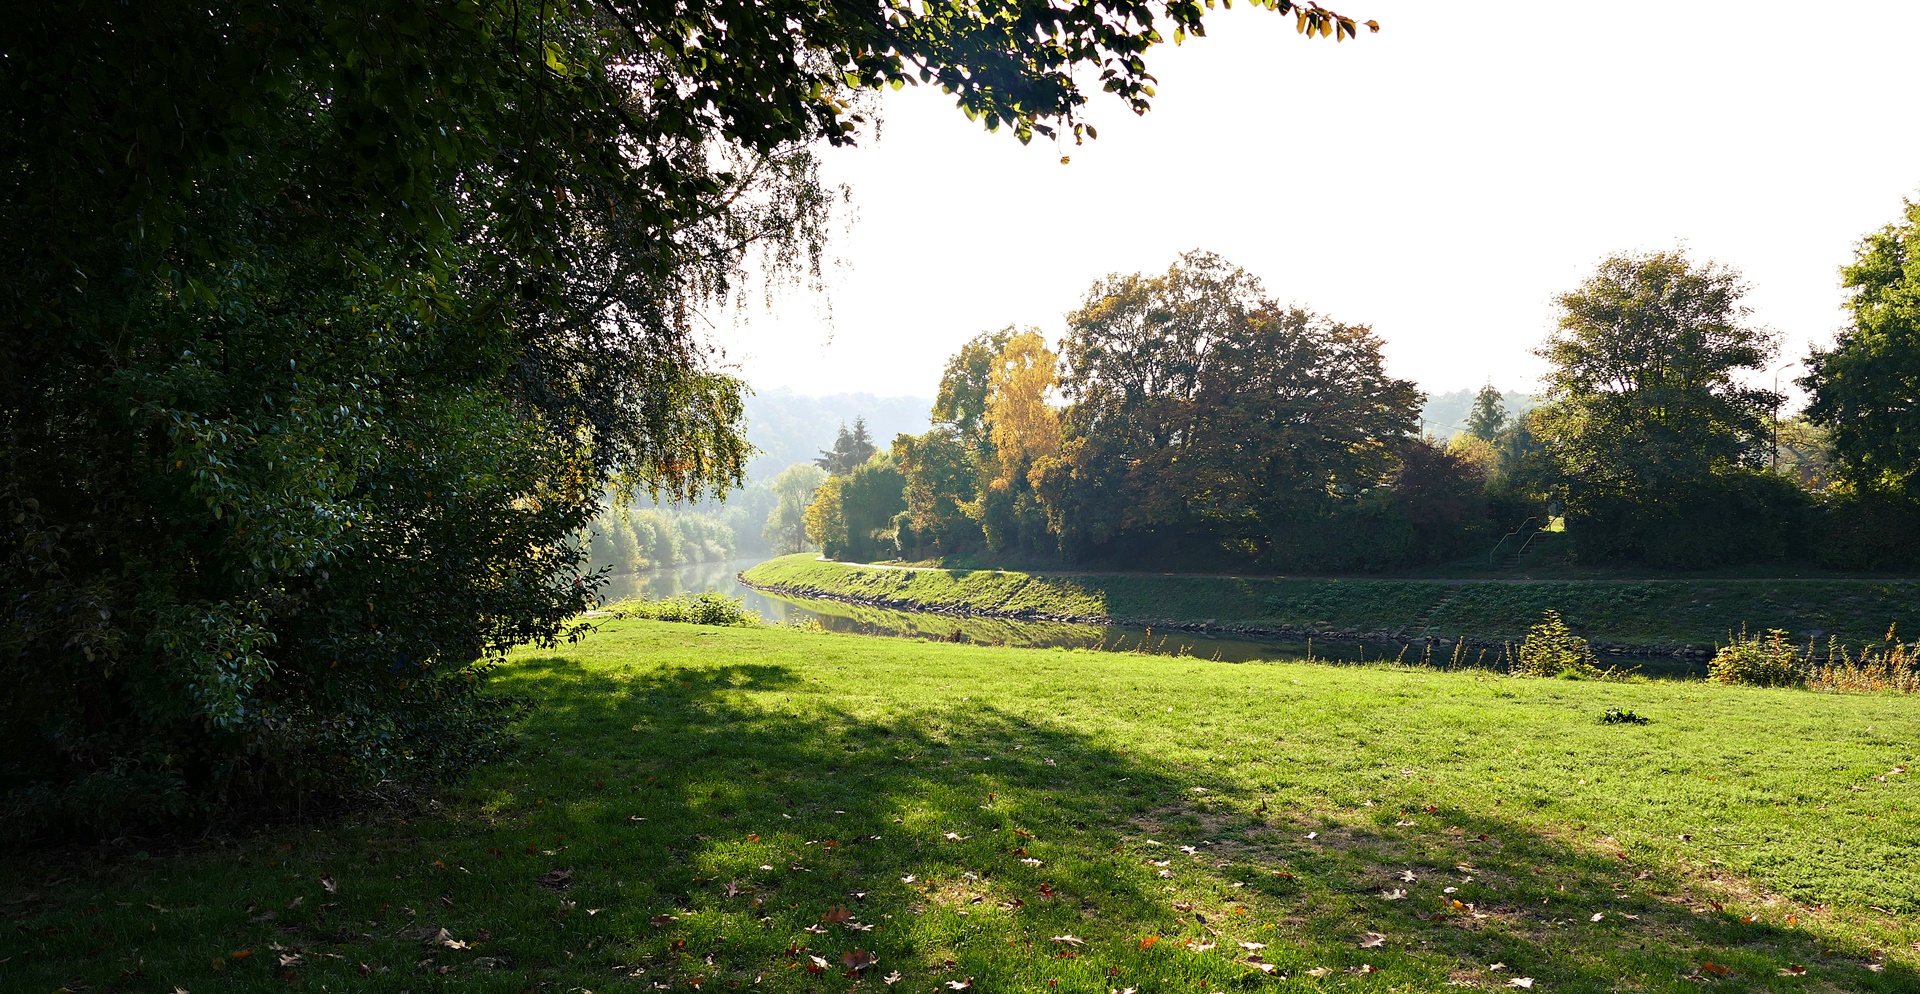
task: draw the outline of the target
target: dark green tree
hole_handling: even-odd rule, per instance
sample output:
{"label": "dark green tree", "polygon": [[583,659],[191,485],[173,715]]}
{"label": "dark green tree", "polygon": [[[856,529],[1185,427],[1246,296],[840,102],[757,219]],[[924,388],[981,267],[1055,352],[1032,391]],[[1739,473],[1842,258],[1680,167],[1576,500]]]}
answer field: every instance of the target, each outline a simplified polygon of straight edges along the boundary
{"label": "dark green tree", "polygon": [[1777,395],[1739,382],[1739,373],[1763,370],[1778,348],[1771,333],[1744,323],[1749,311],[1739,303],[1746,290],[1737,273],[1712,263],[1694,264],[1678,251],[1609,257],[1580,289],[1558,296],[1559,328],[1535,353],[1548,361],[1546,404],[1535,421],[1535,434],[1580,490],[1679,486],[1737,466],[1759,466]]}
{"label": "dark green tree", "polygon": [[[572,537],[590,520],[608,485],[687,497],[736,485],[744,456],[740,384],[717,372],[685,316],[736,291],[755,258],[789,275],[816,265],[828,202],[806,148],[855,139],[863,91],[910,82],[938,85],[985,126],[1031,135],[1090,136],[1075,68],[1100,64],[1100,87],[1142,112],[1151,90],[1142,54],[1163,36],[1200,33],[1203,6],[1127,0],[852,6],[798,0],[518,4],[493,0],[75,1],[28,4],[0,22],[0,500],[8,540],[0,587],[10,615],[0,640],[0,822],[13,829],[77,823],[104,831],[227,806],[455,775],[491,754],[511,708],[480,692],[486,664],[514,644],[558,637],[593,585]],[[1355,23],[1308,5],[1301,28],[1350,37]]]}
{"label": "dark green tree", "polygon": [[1474,437],[1489,442],[1496,441],[1509,424],[1510,418],[1501,393],[1489,383],[1481,388],[1475,396],[1467,418],[1466,431]]}
{"label": "dark green tree", "polygon": [[1825,429],[1840,475],[1854,486],[1920,498],[1920,203],[1907,202],[1903,219],[1865,237],[1858,247],[1854,261],[1842,269],[1843,284],[1853,292],[1847,304],[1852,320],[1831,349],[1812,349],[1801,384],[1813,397],[1805,416]]}
{"label": "dark green tree", "polygon": [[1694,264],[1678,251],[1609,257],[1581,288],[1556,298],[1561,311],[1558,331],[1537,351],[1548,363],[1546,403],[1528,420],[1567,502],[1575,539],[1588,556],[1642,558],[1665,565],[1692,566],[1780,554],[1799,489],[1746,472],[1764,466],[1775,393],[1741,383],[1741,373],[1764,370],[1777,348],[1772,334],[1747,324],[1739,274],[1712,263]]}
{"label": "dark green tree", "polygon": [[1273,546],[1295,529],[1319,527],[1316,517],[1384,480],[1394,467],[1396,449],[1415,427],[1421,396],[1410,382],[1386,375],[1377,337],[1366,327],[1347,325],[1268,299],[1255,277],[1211,254],[1191,252],[1161,276],[1111,277],[1096,285],[1069,321],[1062,388],[1071,400],[1064,462],[1078,482],[1054,478],[1044,491],[1077,496],[1073,505],[1049,508],[1056,522],[1085,512],[1103,528],[1189,534],[1198,529]]}
{"label": "dark green tree", "polygon": [[863,417],[859,417],[850,431],[844,423],[840,426],[833,447],[829,450],[820,450],[820,456],[814,460],[814,465],[832,475],[845,476],[871,459],[878,450],[872,440]]}

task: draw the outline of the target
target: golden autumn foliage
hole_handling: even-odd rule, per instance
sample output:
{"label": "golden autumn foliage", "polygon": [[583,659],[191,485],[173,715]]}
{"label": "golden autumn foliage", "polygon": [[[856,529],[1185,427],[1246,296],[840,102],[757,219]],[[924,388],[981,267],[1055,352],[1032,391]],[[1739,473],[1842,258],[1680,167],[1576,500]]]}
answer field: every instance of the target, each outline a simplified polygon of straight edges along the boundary
{"label": "golden autumn foliage", "polygon": [[1055,385],[1057,358],[1040,334],[1031,331],[1012,337],[997,358],[991,371],[987,416],[997,463],[993,486],[1003,489],[1016,486],[1035,462],[1058,452],[1062,441],[1058,414],[1046,401],[1046,394]]}

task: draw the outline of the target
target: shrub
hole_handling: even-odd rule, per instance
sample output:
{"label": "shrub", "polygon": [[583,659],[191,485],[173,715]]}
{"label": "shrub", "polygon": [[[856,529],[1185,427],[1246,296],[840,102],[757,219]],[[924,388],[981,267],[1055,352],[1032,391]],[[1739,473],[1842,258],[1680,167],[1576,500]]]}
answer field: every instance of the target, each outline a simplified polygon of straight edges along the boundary
{"label": "shrub", "polygon": [[1541,677],[1568,676],[1590,678],[1604,678],[1609,673],[1599,668],[1588,641],[1573,634],[1556,610],[1548,609],[1540,622],[1531,627],[1520,647],[1511,672],[1518,676]]}
{"label": "shrub", "polygon": [[1866,646],[1856,655],[1850,654],[1836,642],[1832,642],[1825,660],[1818,662],[1809,661],[1805,677],[1807,686],[1813,689],[1846,691],[1920,693],[1920,643],[1902,644],[1890,628],[1881,646]]}
{"label": "shrub", "polygon": [[1709,678],[1723,683],[1762,686],[1793,686],[1803,682],[1803,656],[1788,640],[1788,632],[1771,628],[1762,635],[1749,635],[1744,630],[1727,645],[1719,648],[1709,667]]}
{"label": "shrub", "polygon": [[616,613],[624,617],[636,617],[662,621],[726,627],[753,627],[762,624],[759,615],[745,606],[743,596],[731,597],[710,591],[692,595],[684,595],[656,600],[623,603],[616,607]]}

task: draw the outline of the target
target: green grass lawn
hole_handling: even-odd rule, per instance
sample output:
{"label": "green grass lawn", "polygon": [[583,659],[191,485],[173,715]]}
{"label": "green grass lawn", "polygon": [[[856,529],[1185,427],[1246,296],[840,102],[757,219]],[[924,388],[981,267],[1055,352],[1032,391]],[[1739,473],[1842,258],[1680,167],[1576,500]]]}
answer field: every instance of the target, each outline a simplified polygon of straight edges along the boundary
{"label": "green grass lawn", "polygon": [[927,569],[909,570],[821,561],[809,553],[773,559],[746,571],[750,582],[772,588],[868,599],[905,607],[964,607],[981,612],[1117,619],[1131,624],[1212,622],[1224,626],[1283,627],[1326,633],[1397,637],[1433,636],[1516,641],[1550,608],[1560,611],[1577,633],[1599,642],[1637,646],[1713,646],[1742,629],[1784,628],[1800,639],[1837,634],[1855,644],[1879,640],[1896,622],[1908,634],[1920,620],[1920,582],[1907,580],[1737,579],[1470,581],[1194,576],[1154,574],[1032,574],[1013,571]]}
{"label": "green grass lawn", "polygon": [[[1913,783],[1920,700],[1667,682],[1594,683],[1371,667],[1211,663],[1192,659],[951,645],[811,632],[620,621],[562,652],[523,652],[501,673],[500,687],[537,701],[517,752],[421,811],[361,815],[146,854],[10,854],[0,893],[0,987],[8,991],[642,991],[1178,992],[1503,989],[1520,977],[1543,991],[1920,991],[1920,796]],[[1601,725],[1606,707],[1632,708],[1650,725]]]}

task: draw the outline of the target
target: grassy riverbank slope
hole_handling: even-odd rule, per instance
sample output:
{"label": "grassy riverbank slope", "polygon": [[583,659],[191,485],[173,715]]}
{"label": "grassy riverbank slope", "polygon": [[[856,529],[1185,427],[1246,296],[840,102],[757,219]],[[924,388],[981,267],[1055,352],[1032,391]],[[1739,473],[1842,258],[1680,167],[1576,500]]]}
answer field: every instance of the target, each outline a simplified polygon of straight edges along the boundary
{"label": "grassy riverbank slope", "polygon": [[846,598],[911,609],[969,610],[987,614],[1121,621],[1134,624],[1207,623],[1228,627],[1384,637],[1465,637],[1489,640],[1517,639],[1550,608],[1560,611],[1577,632],[1598,642],[1642,646],[1708,646],[1725,641],[1730,630],[1784,628],[1803,639],[1815,632],[1836,633],[1856,643],[1880,639],[1896,621],[1908,633],[1920,622],[1920,581],[1897,580],[1769,579],[1580,580],[1562,581],[1311,579],[1143,574],[1058,574],[984,570],[910,569],[829,562],[802,553],[771,560],[746,571],[745,578],[756,586],[814,597]]}
{"label": "grassy riverbank slope", "polygon": [[[950,645],[776,629],[725,629],[627,619],[563,650],[521,652],[500,674],[501,687],[535,701],[520,751],[422,810],[371,814],[149,853],[8,856],[0,892],[0,968],[9,991],[554,990],[1148,992],[1504,989],[1516,977],[1551,992],[1694,991],[1696,977],[1739,990],[1920,990],[1920,800],[1913,783],[1920,701],[1668,682],[1605,684],[1308,664],[1219,665],[1190,659]],[[1650,725],[1601,725],[1606,707],[1637,710]]]}

